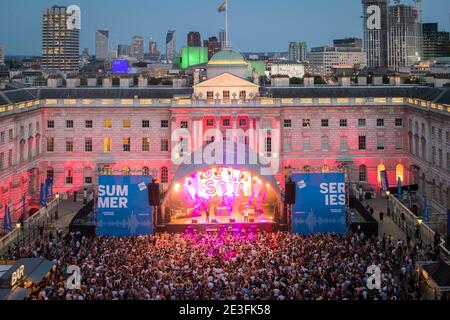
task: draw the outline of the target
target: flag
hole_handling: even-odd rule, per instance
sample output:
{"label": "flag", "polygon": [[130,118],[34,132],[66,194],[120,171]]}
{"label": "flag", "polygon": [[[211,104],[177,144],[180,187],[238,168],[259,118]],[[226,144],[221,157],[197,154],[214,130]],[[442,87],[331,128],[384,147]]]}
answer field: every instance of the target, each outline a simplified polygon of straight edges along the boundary
{"label": "flag", "polygon": [[423,208],[424,206],[423,211],[423,218],[428,224],[430,220],[429,217],[429,211],[427,197],[425,196],[424,195]]}
{"label": "flag", "polygon": [[52,195],[53,183],[51,179],[52,178],[47,178],[45,183],[45,187],[46,199],[50,196]]}
{"label": "flag", "polygon": [[218,11],[220,13],[225,12],[227,9],[227,0],[226,0],[219,6]]}
{"label": "flag", "polygon": [[402,190],[402,182],[400,177],[398,177],[398,190],[397,197],[400,201],[402,198],[403,193]]}
{"label": "flag", "polygon": [[44,183],[41,183],[40,194],[39,202],[42,207],[46,206],[47,202],[46,187]]}
{"label": "flag", "polygon": [[6,204],[5,208],[4,221],[4,231],[7,233],[12,231],[13,230],[12,227],[10,211],[9,207]]}

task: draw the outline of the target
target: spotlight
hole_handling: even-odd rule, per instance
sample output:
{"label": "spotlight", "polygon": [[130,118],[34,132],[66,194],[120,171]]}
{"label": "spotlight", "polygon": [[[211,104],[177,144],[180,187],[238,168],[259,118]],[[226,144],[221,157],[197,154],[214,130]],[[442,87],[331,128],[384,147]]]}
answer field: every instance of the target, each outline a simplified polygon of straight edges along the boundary
{"label": "spotlight", "polygon": [[176,185],[175,183],[174,190],[175,192],[179,192],[180,188],[180,184],[178,182]]}

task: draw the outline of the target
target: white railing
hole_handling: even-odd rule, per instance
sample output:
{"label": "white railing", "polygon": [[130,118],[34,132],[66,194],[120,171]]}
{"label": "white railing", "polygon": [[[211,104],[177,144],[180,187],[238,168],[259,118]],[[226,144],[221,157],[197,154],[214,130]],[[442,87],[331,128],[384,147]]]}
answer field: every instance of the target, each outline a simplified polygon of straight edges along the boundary
{"label": "white railing", "polygon": [[[394,196],[390,195],[389,198],[392,210],[392,217],[394,222],[405,232],[410,235],[414,235],[416,227],[419,226],[420,239],[422,240],[424,244],[433,246],[435,238],[436,232],[429,227],[421,218],[416,216],[400,201]],[[441,242],[440,247],[442,255],[445,260],[450,260],[450,251],[446,247],[446,242],[441,237]],[[402,220],[402,212],[404,218]]]}

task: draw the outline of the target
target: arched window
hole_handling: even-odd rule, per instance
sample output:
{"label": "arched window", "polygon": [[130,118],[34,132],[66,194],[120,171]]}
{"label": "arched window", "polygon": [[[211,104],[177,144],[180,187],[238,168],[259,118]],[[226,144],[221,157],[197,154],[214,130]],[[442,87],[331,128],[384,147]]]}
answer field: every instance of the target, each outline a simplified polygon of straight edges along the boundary
{"label": "arched window", "polygon": [[377,171],[377,175],[378,181],[380,184],[381,180],[381,172],[386,170],[386,169],[385,165],[381,164],[379,166],[378,164]]}
{"label": "arched window", "polygon": [[367,167],[365,165],[361,165],[359,168],[359,181],[362,182],[366,182],[367,180]]}
{"label": "arched window", "polygon": [[143,167],[142,172],[142,173],[144,176],[148,176],[150,175],[150,171],[148,167]]}
{"label": "arched window", "polygon": [[404,166],[402,164],[398,164],[396,167],[396,181],[398,181],[399,177],[403,183],[404,180]]}
{"label": "arched window", "polygon": [[169,175],[168,168],[166,167],[162,167],[161,170],[161,183],[163,184],[167,184],[169,181]]}

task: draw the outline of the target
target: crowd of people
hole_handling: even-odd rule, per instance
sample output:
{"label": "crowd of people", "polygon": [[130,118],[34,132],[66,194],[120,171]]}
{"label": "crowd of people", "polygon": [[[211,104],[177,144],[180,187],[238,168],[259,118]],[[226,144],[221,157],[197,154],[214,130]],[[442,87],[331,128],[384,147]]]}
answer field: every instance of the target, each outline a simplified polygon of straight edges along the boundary
{"label": "crowd of people", "polygon": [[[28,299],[51,300],[249,300],[399,300],[420,299],[420,284],[415,272],[415,262],[419,255],[430,254],[425,249],[417,246],[411,247],[403,242],[386,236],[381,239],[368,238],[361,234],[351,234],[343,236],[332,234],[322,234],[307,236],[294,235],[287,233],[257,233],[243,232],[236,234],[229,233],[217,234],[158,234],[144,237],[124,238],[91,238],[73,234],[38,241],[31,247],[24,247],[12,258],[29,257],[43,257],[55,263],[51,273],[38,285]],[[74,289],[67,287],[67,268],[73,265],[81,268],[81,287]],[[367,272],[369,265],[381,268],[381,287],[371,290],[367,285],[370,276]]]}

